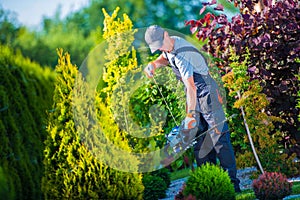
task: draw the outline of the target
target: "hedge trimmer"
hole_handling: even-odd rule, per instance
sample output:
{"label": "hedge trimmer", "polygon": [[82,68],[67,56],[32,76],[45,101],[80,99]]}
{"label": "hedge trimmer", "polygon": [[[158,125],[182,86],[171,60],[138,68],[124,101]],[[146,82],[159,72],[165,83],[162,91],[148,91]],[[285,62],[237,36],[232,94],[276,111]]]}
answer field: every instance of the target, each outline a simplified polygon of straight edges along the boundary
{"label": "hedge trimmer", "polygon": [[[176,125],[169,134],[165,135],[167,141],[164,147],[164,151],[166,158],[161,162],[164,162],[168,164],[175,159],[173,158],[180,153],[182,153],[187,150],[195,144],[196,144],[199,138],[207,134],[208,134],[209,137],[215,137],[210,134],[214,134],[217,136],[214,138],[219,138],[221,135],[225,133],[225,132],[218,134],[214,133],[214,129],[221,125],[230,119],[236,116],[236,114],[231,115],[229,118],[226,118],[222,121],[209,128],[209,129],[197,135],[198,129],[198,121],[195,127],[196,128],[188,129],[184,129],[184,120],[179,126],[176,121],[174,116],[161,90],[153,76],[154,83],[155,83],[162,97],[164,102],[174,121]],[[196,113],[195,118],[196,120],[200,118],[200,113]]]}
{"label": "hedge trimmer", "polygon": [[[186,150],[195,144],[199,138],[211,132],[217,127],[221,125],[230,119],[236,116],[238,114],[234,114],[227,118],[212,127],[196,136],[198,129],[197,127],[196,127],[192,129],[182,129],[183,125],[178,126],[174,127],[170,133],[165,136],[167,140],[166,144],[170,146],[173,150],[174,153],[179,153],[180,151],[184,151]],[[225,133],[226,132],[221,133],[217,135],[221,135]]]}

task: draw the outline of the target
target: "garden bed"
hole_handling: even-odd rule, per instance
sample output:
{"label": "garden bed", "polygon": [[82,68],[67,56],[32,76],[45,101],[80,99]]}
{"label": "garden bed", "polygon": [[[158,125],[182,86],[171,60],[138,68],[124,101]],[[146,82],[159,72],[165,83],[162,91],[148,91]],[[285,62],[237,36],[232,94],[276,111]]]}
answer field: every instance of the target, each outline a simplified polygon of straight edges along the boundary
{"label": "garden bed", "polygon": [[[237,172],[237,176],[240,180],[240,188],[241,186],[242,193],[238,194],[236,198],[238,200],[254,200],[255,198],[254,191],[253,193],[252,186],[252,181],[250,178],[251,174],[258,170],[254,167],[248,167],[250,168],[239,169]],[[179,192],[183,185],[187,180],[188,178],[188,174],[189,170],[185,169],[171,175],[171,179],[172,181],[170,186],[166,192],[166,198],[160,200],[174,200],[175,195]],[[296,200],[300,200],[300,177],[296,177],[297,178],[288,179],[293,182],[294,182],[293,190],[293,194],[285,198],[284,199],[284,200],[291,199]]]}

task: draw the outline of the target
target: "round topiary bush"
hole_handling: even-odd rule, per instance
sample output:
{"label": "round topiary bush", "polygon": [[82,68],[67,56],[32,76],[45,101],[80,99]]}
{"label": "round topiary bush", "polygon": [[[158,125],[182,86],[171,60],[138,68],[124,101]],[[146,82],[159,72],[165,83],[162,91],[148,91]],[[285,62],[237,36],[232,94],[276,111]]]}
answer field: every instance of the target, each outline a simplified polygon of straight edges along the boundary
{"label": "round topiary bush", "polygon": [[196,197],[196,199],[213,200],[230,200],[235,199],[235,194],[234,187],[229,177],[228,173],[218,166],[207,163],[207,164],[203,165],[200,167],[195,169],[190,175],[186,183],[186,185],[183,191],[183,194],[185,197],[192,196]]}
{"label": "round topiary bush", "polygon": [[292,183],[287,180],[286,176],[281,173],[277,172],[265,172],[264,174],[260,175],[258,179],[254,180],[252,184],[253,188],[256,198],[260,199],[261,200],[273,200],[282,199],[287,196],[291,194],[292,190]]}

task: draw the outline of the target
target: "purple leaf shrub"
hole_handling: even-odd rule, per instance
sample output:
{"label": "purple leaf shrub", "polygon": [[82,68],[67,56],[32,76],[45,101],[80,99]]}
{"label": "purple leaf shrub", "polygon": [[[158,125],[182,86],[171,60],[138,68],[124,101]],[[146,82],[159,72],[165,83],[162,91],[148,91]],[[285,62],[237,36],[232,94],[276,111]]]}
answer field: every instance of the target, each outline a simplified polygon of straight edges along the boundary
{"label": "purple leaf shrub", "polygon": [[265,173],[259,176],[259,178],[254,180],[252,184],[255,195],[258,199],[262,200],[266,200],[266,199],[270,200],[275,199],[273,200],[281,199],[291,194],[292,190],[292,183],[287,181],[288,180],[285,175],[282,174],[278,172],[265,172]]}
{"label": "purple leaf shrub", "polygon": [[[300,135],[297,129],[300,125],[297,116],[299,112],[296,107],[297,91],[299,91],[299,85],[296,76],[299,72],[299,64],[295,60],[300,57],[300,10],[298,0],[288,0],[276,1],[275,3],[271,0],[234,0],[234,5],[240,7],[240,13],[230,19],[224,14],[216,15],[209,13],[197,20],[190,20],[185,23],[189,26],[191,30],[201,41],[208,39],[204,49],[217,58],[217,64],[223,73],[228,72],[230,48],[232,46],[242,61],[247,47],[249,48],[251,56],[248,72],[252,79],[258,79],[264,87],[264,92],[270,101],[270,106],[266,112],[272,115],[280,117],[286,121],[286,123],[276,124],[277,128],[291,136],[299,143],[300,141]],[[206,3],[205,6],[210,6],[210,3]],[[204,13],[205,7],[200,12]],[[261,1],[263,4],[257,4]],[[217,7],[222,10],[220,6]]]}

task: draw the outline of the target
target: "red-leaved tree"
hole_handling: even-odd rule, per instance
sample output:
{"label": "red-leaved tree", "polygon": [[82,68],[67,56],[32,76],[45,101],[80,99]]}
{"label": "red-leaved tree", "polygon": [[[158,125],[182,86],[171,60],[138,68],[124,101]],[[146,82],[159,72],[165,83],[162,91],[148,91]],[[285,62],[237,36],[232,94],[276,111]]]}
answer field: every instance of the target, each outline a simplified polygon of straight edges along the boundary
{"label": "red-leaved tree", "polygon": [[[230,45],[235,50],[237,55],[243,60],[243,56],[246,52],[246,46],[250,51],[250,64],[248,68],[249,75],[254,79],[259,79],[261,84],[264,88],[263,92],[265,93],[270,101],[270,105],[267,111],[270,115],[278,116],[286,121],[284,124],[280,123],[276,124],[277,128],[300,143],[299,122],[297,118],[299,112],[296,107],[297,91],[299,91],[299,84],[297,78],[297,74],[299,74],[299,64],[295,59],[300,57],[300,10],[298,0],[284,0],[280,1],[270,0],[234,0],[234,5],[240,8],[240,13],[230,19],[223,13],[216,15],[209,13],[206,14],[198,20],[190,20],[185,23],[190,26],[191,32],[196,35],[199,39],[207,42],[203,48],[213,56],[220,59],[216,61],[221,70],[226,73],[229,69],[229,63]],[[207,7],[217,3],[213,0],[209,3],[204,3],[200,13],[201,16]],[[218,5],[215,9],[221,11],[223,10],[222,5]]]}

